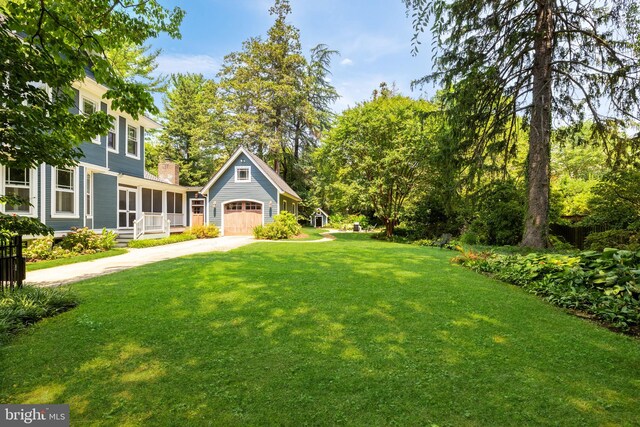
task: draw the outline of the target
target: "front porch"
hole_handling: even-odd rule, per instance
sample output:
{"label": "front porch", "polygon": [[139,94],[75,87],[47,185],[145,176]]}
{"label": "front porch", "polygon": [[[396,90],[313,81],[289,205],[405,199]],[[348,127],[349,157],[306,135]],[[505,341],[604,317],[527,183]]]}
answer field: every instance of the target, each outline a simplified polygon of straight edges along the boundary
{"label": "front porch", "polygon": [[131,239],[146,239],[167,237],[172,233],[184,231],[187,225],[186,206],[186,191],[181,187],[174,185],[155,182],[140,184],[138,179],[123,178],[119,181],[118,190],[118,233]]}

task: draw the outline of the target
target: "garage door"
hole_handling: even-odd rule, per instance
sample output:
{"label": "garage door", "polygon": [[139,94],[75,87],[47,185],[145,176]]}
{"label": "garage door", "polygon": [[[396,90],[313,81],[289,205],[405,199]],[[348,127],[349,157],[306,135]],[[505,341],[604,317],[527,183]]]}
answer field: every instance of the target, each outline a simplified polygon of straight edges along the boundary
{"label": "garage door", "polygon": [[240,201],[225,204],[224,213],[224,235],[251,235],[254,227],[262,224],[262,205],[259,203],[247,201]]}

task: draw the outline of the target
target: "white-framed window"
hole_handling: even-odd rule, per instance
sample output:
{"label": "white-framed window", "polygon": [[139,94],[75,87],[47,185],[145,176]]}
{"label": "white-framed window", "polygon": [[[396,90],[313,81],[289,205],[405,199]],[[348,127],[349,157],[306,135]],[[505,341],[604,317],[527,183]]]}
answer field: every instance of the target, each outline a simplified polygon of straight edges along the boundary
{"label": "white-framed window", "polygon": [[287,211],[287,201],[285,200],[283,200],[283,211]]}
{"label": "white-framed window", "polygon": [[235,168],[235,181],[236,183],[241,182],[250,182],[251,180],[251,170],[250,166],[238,166],[236,167]]}
{"label": "white-framed window", "polygon": [[56,168],[52,168],[52,203],[51,216],[62,218],[78,218],[79,197],[78,172],[77,168],[68,169]]}
{"label": "white-framed window", "polygon": [[[97,112],[97,103],[87,98],[83,97],[82,100],[82,106],[81,110],[83,114],[88,116]],[[97,135],[91,138],[91,142],[95,143],[96,144],[100,144],[100,137]]]}
{"label": "white-framed window", "polygon": [[114,152],[118,153],[118,142],[117,137],[118,121],[117,117],[113,116],[109,116],[111,121],[111,126],[108,132],[107,137],[107,146],[108,150]]}
{"label": "white-framed window", "polygon": [[35,175],[33,170],[28,169],[5,167],[2,181],[3,189],[3,193],[8,195],[13,194],[29,202],[18,206],[14,206],[7,204],[3,205],[3,211],[8,214],[15,214],[23,216],[30,216],[34,215],[35,209],[31,204],[34,200],[35,191],[36,186],[35,181]]}
{"label": "white-framed window", "polygon": [[138,130],[136,126],[127,125],[127,156],[139,159],[139,143]]}
{"label": "white-framed window", "polygon": [[87,170],[86,174],[85,191],[86,198],[85,203],[86,203],[85,208],[85,213],[87,218],[92,218],[92,194],[93,174]]}

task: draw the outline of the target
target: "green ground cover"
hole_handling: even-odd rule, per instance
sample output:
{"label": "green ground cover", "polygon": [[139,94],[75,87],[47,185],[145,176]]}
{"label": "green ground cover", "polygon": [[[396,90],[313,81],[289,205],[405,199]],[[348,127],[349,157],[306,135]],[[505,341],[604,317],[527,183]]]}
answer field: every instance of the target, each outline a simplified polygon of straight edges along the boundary
{"label": "green ground cover", "polygon": [[449,263],[453,251],[376,241],[358,234],[338,234],[335,242],[296,244],[257,243],[226,253],[201,254],[124,271],[73,285],[81,304],[73,310],[41,322],[0,349],[0,400],[4,403],[71,403],[72,423],[84,425],[306,425],[310,424],[482,426],[489,425],[634,425],[640,417],[640,343],[564,312],[519,289]]}
{"label": "green ground cover", "polygon": [[42,269],[54,267],[88,261],[119,255],[127,253],[127,249],[123,248],[117,248],[102,252],[98,252],[93,254],[80,255],[68,258],[63,258],[27,263],[27,271],[34,271]]}

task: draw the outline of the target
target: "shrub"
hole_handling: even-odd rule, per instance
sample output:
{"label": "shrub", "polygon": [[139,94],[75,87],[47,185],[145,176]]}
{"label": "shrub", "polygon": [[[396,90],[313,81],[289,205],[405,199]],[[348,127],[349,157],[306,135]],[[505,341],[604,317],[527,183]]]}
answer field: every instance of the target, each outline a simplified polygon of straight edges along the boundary
{"label": "shrub", "polygon": [[544,254],[512,255],[498,255],[496,254],[458,257],[453,260],[481,273],[489,273],[502,280],[522,287],[529,292],[533,293],[558,306],[584,311],[603,321],[623,330],[640,326],[640,252],[611,249],[602,252],[588,251],[579,253],[575,256]]}
{"label": "shrub", "polygon": [[220,230],[216,225],[212,224],[206,225],[199,225],[193,226],[189,228],[184,233],[193,235],[199,239],[210,238],[214,238],[220,236]]}
{"label": "shrub", "polygon": [[10,335],[15,333],[27,326],[32,324],[44,318],[53,316],[77,306],[78,302],[77,296],[67,289],[59,288],[40,288],[29,286],[25,286],[8,292],[0,293],[0,341],[6,341]]}
{"label": "shrub", "polygon": [[182,233],[184,234],[175,234],[168,237],[157,239],[132,240],[128,243],[128,247],[135,248],[142,248],[158,246],[175,243],[192,240],[194,240],[198,237],[192,234]]}
{"label": "shrub", "polygon": [[640,249],[639,241],[640,235],[634,231],[626,230],[609,230],[607,231],[590,233],[585,240],[585,247],[586,247],[592,250],[601,251],[607,248],[614,248],[636,250]]}
{"label": "shrub", "polygon": [[300,234],[303,228],[297,223],[296,216],[288,212],[283,212],[274,216],[274,222],[271,223],[265,226],[262,225],[254,227],[253,232],[255,239],[278,240],[287,239],[293,236]]}
{"label": "shrub", "polygon": [[61,248],[73,251],[79,253],[92,253],[92,252],[108,250],[114,247],[117,236],[115,232],[103,229],[102,234],[97,234],[92,230],[87,227],[81,228],[72,227],[70,232],[61,240],[60,245]]}
{"label": "shrub", "polygon": [[46,236],[41,238],[36,239],[29,242],[26,248],[23,252],[23,254],[27,261],[43,260],[52,259],[53,251],[53,246],[54,240],[53,236]]}

